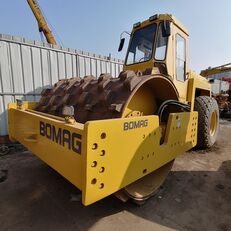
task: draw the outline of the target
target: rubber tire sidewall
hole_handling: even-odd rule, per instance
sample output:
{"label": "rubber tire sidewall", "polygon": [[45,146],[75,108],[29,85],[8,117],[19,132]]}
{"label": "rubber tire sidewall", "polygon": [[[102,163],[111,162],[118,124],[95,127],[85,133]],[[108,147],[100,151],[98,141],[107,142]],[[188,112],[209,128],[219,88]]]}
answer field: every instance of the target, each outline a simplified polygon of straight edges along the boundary
{"label": "rubber tire sidewall", "polygon": [[[214,98],[207,96],[200,96],[195,99],[194,110],[199,112],[198,113],[198,130],[197,143],[197,147],[202,149],[209,148],[216,142],[217,137],[219,129],[219,110],[217,102]],[[215,110],[217,117],[216,129],[215,132],[211,137],[210,130],[210,126],[211,122],[212,114]]]}

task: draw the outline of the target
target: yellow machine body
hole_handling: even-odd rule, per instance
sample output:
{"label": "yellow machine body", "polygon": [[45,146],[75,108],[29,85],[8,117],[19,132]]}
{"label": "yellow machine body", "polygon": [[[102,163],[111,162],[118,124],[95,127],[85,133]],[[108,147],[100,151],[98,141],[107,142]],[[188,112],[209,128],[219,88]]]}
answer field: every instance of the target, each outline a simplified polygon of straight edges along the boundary
{"label": "yellow machine body", "polygon": [[161,143],[162,129],[159,123],[159,117],[155,115],[125,118],[91,121],[84,124],[75,122],[71,124],[67,123],[64,118],[53,116],[38,112],[33,110],[37,104],[25,102],[20,108],[14,103],[10,103],[8,112],[10,139],[18,141],[24,145],[41,159],[49,165],[82,191],[82,204],[88,205],[97,201],[119,190],[150,173],[174,159],[178,155],[190,149],[196,145],[197,141],[197,128],[198,112],[188,112],[170,113],[168,120],[164,139]]}
{"label": "yellow machine body", "polygon": [[[79,78],[64,79],[55,84],[52,89],[43,89],[39,103],[22,102],[9,104],[8,116],[9,120],[9,133],[11,140],[17,140],[63,176],[82,191],[82,203],[87,206],[109,195],[117,192],[117,197],[120,192],[137,202],[144,201],[152,195],[159,187],[170,170],[174,160],[177,156],[197,145],[199,141],[204,142],[209,147],[215,142],[218,129],[219,116],[217,113],[216,106],[211,98],[211,86],[205,78],[189,70],[188,66],[187,49],[188,33],[184,26],[171,15],[154,15],[144,22],[134,25],[123,70],[116,79],[106,73],[100,75],[98,79],[92,75]],[[204,138],[205,131],[215,131],[212,133]],[[138,50],[143,56],[136,57]],[[158,59],[155,55],[158,49]],[[120,40],[123,47],[124,40]],[[164,56],[160,61],[160,54]],[[208,115],[212,115],[211,122]],[[203,120],[207,118],[206,125]],[[65,114],[65,109],[70,112]],[[148,34],[146,30],[150,30]]]}

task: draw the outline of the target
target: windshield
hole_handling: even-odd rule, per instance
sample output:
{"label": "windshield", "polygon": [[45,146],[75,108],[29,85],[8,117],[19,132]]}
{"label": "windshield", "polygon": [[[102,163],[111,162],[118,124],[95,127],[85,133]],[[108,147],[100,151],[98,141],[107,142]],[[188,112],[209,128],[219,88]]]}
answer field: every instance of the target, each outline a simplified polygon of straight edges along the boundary
{"label": "windshield", "polygon": [[138,63],[150,60],[152,56],[153,51],[153,47],[156,31],[156,24],[152,24],[150,25],[145,27],[140,29],[140,30],[135,31],[133,35],[132,40],[129,47],[126,61],[126,65],[135,64],[133,63]]}

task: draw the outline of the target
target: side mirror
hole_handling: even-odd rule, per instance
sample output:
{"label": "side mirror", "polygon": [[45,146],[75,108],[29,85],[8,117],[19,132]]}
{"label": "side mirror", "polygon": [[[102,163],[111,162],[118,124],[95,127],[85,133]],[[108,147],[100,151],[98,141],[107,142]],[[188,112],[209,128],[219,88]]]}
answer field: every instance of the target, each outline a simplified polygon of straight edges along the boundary
{"label": "side mirror", "polygon": [[164,21],[162,24],[162,33],[163,37],[169,37],[171,34],[171,26],[169,21]]}
{"label": "side mirror", "polygon": [[119,49],[118,47],[118,52],[120,52],[123,48],[125,42],[125,38],[123,38],[120,40]]}

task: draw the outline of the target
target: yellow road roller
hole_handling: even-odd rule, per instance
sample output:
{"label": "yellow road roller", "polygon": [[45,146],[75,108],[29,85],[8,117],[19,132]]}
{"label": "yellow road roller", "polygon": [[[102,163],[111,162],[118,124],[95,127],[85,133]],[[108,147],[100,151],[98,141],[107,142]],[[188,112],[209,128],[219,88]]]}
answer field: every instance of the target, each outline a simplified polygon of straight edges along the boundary
{"label": "yellow road roller", "polygon": [[[138,203],[142,203],[154,195],[168,174],[176,157],[195,146],[202,148],[207,148],[212,146],[216,140],[219,124],[219,113],[217,103],[211,96],[210,83],[204,78],[189,70],[187,54],[188,40],[188,31],[176,18],[169,14],[152,15],[148,20],[134,24],[131,34],[123,70],[116,79],[109,74],[103,73],[97,78],[93,76],[77,77],[60,80],[51,88],[42,90],[40,102],[24,102],[19,100],[15,103],[10,103],[8,108],[9,128],[10,139],[21,143],[42,160],[82,191],[82,201],[83,205],[89,205],[112,194],[125,201],[131,199]],[[124,41],[122,37],[119,50],[123,48]]]}

